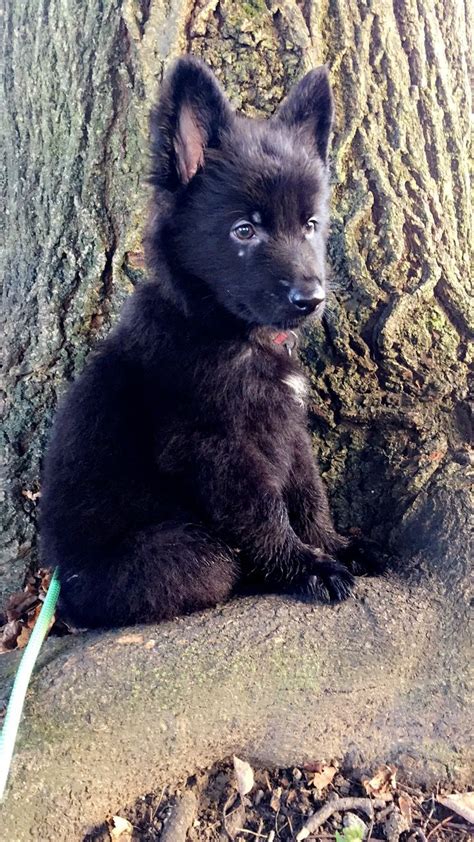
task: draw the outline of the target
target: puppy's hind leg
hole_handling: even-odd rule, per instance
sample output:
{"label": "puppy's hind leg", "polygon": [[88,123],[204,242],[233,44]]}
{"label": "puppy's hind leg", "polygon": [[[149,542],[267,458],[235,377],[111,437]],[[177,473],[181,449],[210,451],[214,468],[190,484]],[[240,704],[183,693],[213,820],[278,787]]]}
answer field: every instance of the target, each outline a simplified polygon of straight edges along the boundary
{"label": "puppy's hind leg", "polygon": [[141,530],[111,550],[76,552],[74,559],[62,561],[59,567],[61,590],[59,616],[77,628],[85,628],[119,626],[144,622],[156,622],[212,606],[229,598],[239,575],[238,566],[230,549],[200,526],[193,524],[164,523]]}

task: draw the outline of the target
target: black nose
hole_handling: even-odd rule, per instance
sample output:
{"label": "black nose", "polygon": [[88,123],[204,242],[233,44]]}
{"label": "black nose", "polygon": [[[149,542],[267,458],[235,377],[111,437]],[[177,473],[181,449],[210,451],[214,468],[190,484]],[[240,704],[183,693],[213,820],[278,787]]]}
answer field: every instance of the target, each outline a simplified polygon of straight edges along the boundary
{"label": "black nose", "polygon": [[308,315],[314,311],[318,305],[325,300],[325,295],[324,290],[321,284],[318,284],[311,294],[301,292],[298,288],[293,288],[289,291],[288,296],[290,303],[303,315]]}

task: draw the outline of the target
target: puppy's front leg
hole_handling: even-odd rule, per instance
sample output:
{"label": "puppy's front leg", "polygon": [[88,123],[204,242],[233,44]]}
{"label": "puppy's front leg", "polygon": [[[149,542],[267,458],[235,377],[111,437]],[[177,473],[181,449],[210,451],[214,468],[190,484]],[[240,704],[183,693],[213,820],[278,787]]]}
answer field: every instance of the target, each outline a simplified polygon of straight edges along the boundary
{"label": "puppy's front leg", "polygon": [[304,543],[327,552],[330,556],[335,555],[356,575],[382,572],[384,560],[378,547],[372,542],[361,539],[349,539],[337,533],[332,521],[326,491],[318,470],[308,434],[304,431],[296,442],[288,487],[285,491],[290,523],[296,533]]}
{"label": "puppy's front leg", "polygon": [[197,455],[197,480],[196,487],[211,523],[219,536],[242,552],[243,560],[252,567],[252,572],[280,590],[297,591],[312,598],[328,601],[337,601],[350,596],[353,579],[351,573],[338,561],[328,556],[324,550],[306,545],[297,535],[291,526],[286,505],[272,466],[259,451],[250,445],[237,448],[227,439],[200,442]]}
{"label": "puppy's front leg", "polygon": [[294,530],[303,542],[312,546],[326,551],[331,555],[345,549],[349,543],[348,539],[338,534],[333,524],[325,488],[320,476],[315,458],[312,449],[310,438],[306,431],[302,431],[295,444],[289,482],[285,492],[290,522]]}

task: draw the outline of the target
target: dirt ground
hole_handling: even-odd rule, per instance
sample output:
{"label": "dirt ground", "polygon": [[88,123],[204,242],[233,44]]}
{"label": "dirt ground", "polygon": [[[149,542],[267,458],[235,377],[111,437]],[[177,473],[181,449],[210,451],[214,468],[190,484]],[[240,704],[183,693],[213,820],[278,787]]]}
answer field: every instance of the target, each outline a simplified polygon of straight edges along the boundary
{"label": "dirt ground", "polygon": [[[109,816],[101,827],[86,836],[83,842],[107,842],[111,839],[174,842],[259,842],[286,842],[303,839],[354,842],[361,840],[396,842],[444,842],[466,842],[474,837],[474,827],[456,811],[463,808],[464,795],[455,809],[440,804],[440,800],[451,791],[448,785],[439,785],[436,791],[424,792],[397,779],[396,768],[387,765],[368,775],[360,770],[340,770],[336,763],[314,763],[301,768],[264,770],[251,768],[246,762],[234,768],[233,760],[226,760],[192,776],[176,788],[164,788],[159,792],[144,795],[131,807],[117,811],[116,816]],[[307,821],[325,807],[332,813],[307,835],[302,829]],[[373,806],[367,814],[367,798]]]}

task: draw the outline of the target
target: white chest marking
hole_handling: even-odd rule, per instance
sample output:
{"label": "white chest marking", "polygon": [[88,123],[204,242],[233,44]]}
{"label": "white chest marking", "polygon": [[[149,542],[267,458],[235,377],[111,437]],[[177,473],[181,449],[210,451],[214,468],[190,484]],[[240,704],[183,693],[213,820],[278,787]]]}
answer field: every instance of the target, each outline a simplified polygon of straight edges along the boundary
{"label": "white chest marking", "polygon": [[304,406],[305,400],[308,390],[308,385],[305,377],[301,374],[289,374],[282,379],[282,382],[292,390],[294,398],[299,405]]}

